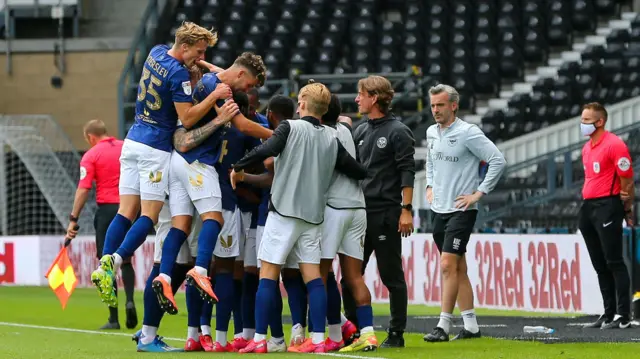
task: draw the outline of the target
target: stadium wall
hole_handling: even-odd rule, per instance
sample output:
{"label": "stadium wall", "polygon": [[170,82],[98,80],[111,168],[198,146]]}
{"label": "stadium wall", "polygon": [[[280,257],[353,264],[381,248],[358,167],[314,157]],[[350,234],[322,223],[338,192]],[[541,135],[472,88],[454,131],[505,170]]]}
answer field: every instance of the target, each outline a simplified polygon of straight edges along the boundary
{"label": "stadium wall", "polygon": [[[545,312],[599,314],[602,309],[602,301],[595,272],[591,265],[587,250],[580,235],[498,235],[473,234],[468,246],[467,257],[470,279],[474,290],[476,307],[483,308]],[[0,238],[0,285],[47,285],[44,275],[63,244],[62,236],[15,236]],[[440,306],[441,279],[439,272],[439,254],[430,234],[417,234],[403,240],[403,260],[410,304]],[[79,281],[78,287],[91,287],[90,274],[99,265],[95,255],[95,239],[91,236],[82,236],[75,239],[70,247],[70,257]],[[142,289],[153,264],[154,238],[150,236],[134,257],[133,262],[136,272],[136,289]],[[373,301],[379,303],[389,302],[389,295],[378,274],[376,259],[373,255],[365,273],[365,280],[372,294]],[[334,267],[339,281],[341,274],[335,260]]]}
{"label": "stadium wall", "polygon": [[[51,77],[58,74],[53,54],[31,53],[12,54],[13,74],[9,75],[5,70],[0,71],[0,114],[51,114],[71,139],[74,146],[80,150],[86,150],[88,147],[83,138],[81,129],[85,122],[93,118],[100,118],[106,123],[110,133],[118,135],[118,112],[117,85],[128,51],[104,51],[100,52],[73,52],[65,55],[66,73],[62,76],[63,86],[58,89],[51,86]],[[7,61],[6,55],[1,55],[0,60],[0,68],[4,69]]]}

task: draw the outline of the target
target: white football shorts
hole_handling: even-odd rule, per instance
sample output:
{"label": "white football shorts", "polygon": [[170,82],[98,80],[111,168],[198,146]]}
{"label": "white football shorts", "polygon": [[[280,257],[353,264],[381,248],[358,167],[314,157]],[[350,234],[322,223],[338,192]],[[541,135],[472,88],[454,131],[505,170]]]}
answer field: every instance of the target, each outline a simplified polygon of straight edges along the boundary
{"label": "white football shorts", "polygon": [[168,187],[168,178],[171,153],[159,150],[144,144],[127,139],[125,139],[120,157],[120,168],[119,191],[120,195],[139,195],[142,200],[147,200],[164,201],[166,192]]}
{"label": "white football shorts", "polygon": [[314,225],[299,219],[294,218],[284,217],[275,212],[270,212],[265,225],[258,254],[258,259],[270,263],[284,266],[286,268],[292,268],[286,264],[302,263],[319,264],[321,259],[320,236],[320,225]]}
{"label": "white football shorts", "polygon": [[[156,230],[154,252],[154,263],[160,263],[162,256],[162,247],[171,227],[171,217],[169,201],[165,200],[163,207],[159,215],[159,219],[155,229]],[[202,222],[197,213],[194,213],[194,218],[192,224],[191,232],[184,244],[182,246],[178,255],[176,263],[183,264],[188,264],[193,261],[197,254],[197,240],[202,224]]]}
{"label": "white football shorts", "polygon": [[367,224],[366,217],[366,211],[363,209],[335,209],[328,206],[325,209],[325,214],[324,221],[322,225],[322,232],[321,247],[322,259],[334,259],[338,253],[361,260],[363,259],[364,247],[364,242]]}
{"label": "white football shorts", "polygon": [[178,153],[174,151],[171,157],[171,164],[169,174],[169,191],[171,212],[173,216],[182,215],[189,215],[193,213],[192,207],[196,208],[197,212],[201,214],[211,212],[222,212],[222,207],[221,192],[217,173],[214,167],[197,161],[190,164]]}
{"label": "white football shorts", "polygon": [[241,221],[239,208],[238,210],[237,206],[235,211],[222,210],[222,214],[224,219],[224,224],[221,230],[213,253],[215,257],[224,258],[234,258],[239,256],[242,250],[244,250],[244,246],[241,242],[242,237],[240,227],[241,229]]}

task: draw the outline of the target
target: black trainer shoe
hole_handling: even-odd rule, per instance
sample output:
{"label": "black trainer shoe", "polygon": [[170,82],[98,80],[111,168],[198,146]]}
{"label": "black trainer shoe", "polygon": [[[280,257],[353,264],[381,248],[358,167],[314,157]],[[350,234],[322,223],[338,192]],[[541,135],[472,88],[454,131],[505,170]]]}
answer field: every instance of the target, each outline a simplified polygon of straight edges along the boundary
{"label": "black trainer shoe", "polygon": [[403,332],[391,331],[389,331],[389,334],[387,338],[381,343],[380,348],[402,348],[405,346],[405,342],[403,336]]}
{"label": "black trainer shoe", "polygon": [[138,319],[136,310],[135,305],[133,302],[128,302],[126,305],[126,327],[129,329],[135,329],[138,323]]}
{"label": "black trainer shoe", "polygon": [[607,323],[610,323],[612,320],[612,318],[608,317],[604,314],[600,316],[596,321],[585,325],[584,328],[600,328]]}
{"label": "black trainer shoe", "polygon": [[631,328],[631,324],[629,320],[629,319],[621,317],[622,316],[616,316],[616,317],[613,321],[606,323],[602,325],[601,329],[624,329]]}
{"label": "black trainer shoe", "polygon": [[435,327],[432,332],[428,334],[423,337],[424,341],[431,342],[445,342],[449,341],[449,336],[443,329],[439,327]]}
{"label": "black trainer shoe", "polygon": [[481,333],[479,329],[477,333],[473,333],[463,328],[452,340],[456,340],[469,339],[481,338]]}
{"label": "black trainer shoe", "polygon": [[121,330],[119,322],[113,322],[109,321],[99,329],[104,330]]}

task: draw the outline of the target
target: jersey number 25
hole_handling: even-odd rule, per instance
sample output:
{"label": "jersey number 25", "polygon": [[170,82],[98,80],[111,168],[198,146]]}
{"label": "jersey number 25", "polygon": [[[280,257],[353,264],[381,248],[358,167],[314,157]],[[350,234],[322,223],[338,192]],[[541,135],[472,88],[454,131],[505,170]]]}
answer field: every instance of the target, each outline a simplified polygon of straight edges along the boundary
{"label": "jersey number 25", "polygon": [[[146,100],[145,102],[147,107],[151,110],[155,111],[159,110],[162,106],[162,100],[160,96],[153,86],[157,87],[162,85],[162,81],[150,73],[152,72],[146,68],[144,68],[139,84],[139,92],[137,98],[138,101],[144,101],[147,93],[153,97],[153,102]],[[147,86],[145,82],[150,79]]]}

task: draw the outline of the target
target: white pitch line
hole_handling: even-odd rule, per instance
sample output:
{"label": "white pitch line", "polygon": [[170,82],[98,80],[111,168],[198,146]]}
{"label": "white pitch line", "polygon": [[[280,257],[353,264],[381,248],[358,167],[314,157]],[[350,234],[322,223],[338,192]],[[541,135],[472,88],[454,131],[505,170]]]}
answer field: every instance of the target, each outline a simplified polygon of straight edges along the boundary
{"label": "white pitch line", "polygon": [[[89,334],[100,335],[123,336],[132,337],[132,334],[124,333],[118,333],[98,331],[58,327],[35,325],[18,323],[4,322],[0,322],[0,326],[20,327],[24,328],[39,329],[43,329],[61,331]],[[354,359],[360,359],[364,358],[369,359],[388,359],[382,357],[362,356],[352,355],[333,353],[317,353],[317,355],[320,355],[336,357]],[[164,339],[172,341],[185,341],[185,338],[162,337]]]}
{"label": "white pitch line", "polygon": [[[509,326],[505,324],[504,324],[478,324],[478,327],[483,328],[505,328]],[[455,325],[452,327],[464,327],[464,325]]]}

